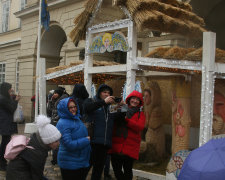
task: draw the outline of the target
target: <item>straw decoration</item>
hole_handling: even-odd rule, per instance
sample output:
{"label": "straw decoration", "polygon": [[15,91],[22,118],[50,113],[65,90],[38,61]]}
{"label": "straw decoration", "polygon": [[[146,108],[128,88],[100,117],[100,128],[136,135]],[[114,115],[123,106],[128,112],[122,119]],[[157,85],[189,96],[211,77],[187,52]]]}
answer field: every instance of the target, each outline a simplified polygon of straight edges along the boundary
{"label": "straw decoration", "polygon": [[[190,4],[181,2],[176,0],[113,0],[113,5],[118,6],[122,5],[126,7],[137,25],[138,31],[153,30],[170,33],[176,33],[195,38],[202,38],[202,32],[207,31],[203,27],[205,26],[203,19],[199,17],[193,13]],[[85,30],[88,23],[92,14],[95,10],[97,8],[98,0],[89,0],[85,5],[85,9],[79,16],[75,18],[74,22],[76,27],[71,31],[70,36],[73,42],[77,45],[80,39],[85,39],[86,32]]]}
{"label": "straw decoration", "polygon": [[98,0],[87,0],[85,4],[85,8],[83,12],[77,16],[74,20],[75,28],[71,31],[69,35],[72,40],[75,44],[77,47],[79,40],[84,39],[85,39],[86,33],[86,27],[89,20],[92,15],[92,13],[96,7]]}
{"label": "straw decoration", "polygon": [[136,12],[144,10],[148,10],[152,11],[153,10],[158,11],[167,15],[174,18],[184,19],[189,21],[193,21],[193,22],[202,26],[204,26],[204,20],[193,13],[189,11],[186,11],[177,7],[175,7],[169,4],[162,3],[158,1],[154,0],[148,1],[150,0],[137,0],[135,1],[131,0],[127,0],[127,4],[130,4],[127,6],[130,13],[131,13],[134,17]]}
{"label": "straw decoration", "polygon": [[[176,47],[160,47],[156,48],[147,54],[145,57],[154,58],[159,58],[170,59],[181,60],[200,61],[202,61],[202,48],[197,48],[199,49],[193,48],[183,48],[175,46]],[[216,56],[215,60],[216,62],[225,63],[225,51],[217,48],[216,51]]]}

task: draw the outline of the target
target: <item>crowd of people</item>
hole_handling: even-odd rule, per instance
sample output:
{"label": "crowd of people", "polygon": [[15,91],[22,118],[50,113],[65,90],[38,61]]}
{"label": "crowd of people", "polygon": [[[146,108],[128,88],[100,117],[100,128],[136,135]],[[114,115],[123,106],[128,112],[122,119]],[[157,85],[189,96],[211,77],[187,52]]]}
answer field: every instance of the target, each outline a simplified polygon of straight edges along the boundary
{"label": "crowd of people", "polygon": [[[141,107],[143,106],[143,97],[142,93],[135,91],[131,92],[127,97],[125,101],[116,99],[113,95],[113,89],[109,86],[105,84],[100,85],[94,98],[89,98],[89,94],[83,84],[76,84],[71,95],[66,92],[64,88],[60,87],[49,94],[47,104],[47,116],[39,115],[36,119],[38,130],[36,133],[32,134],[28,145],[34,148],[25,148],[15,159],[10,161],[8,165],[4,157],[5,148],[10,140],[11,135],[17,133],[16,125],[13,121],[13,114],[17,106],[20,96],[16,96],[13,101],[10,94],[12,90],[11,84],[7,83],[0,84],[0,133],[2,136],[2,141],[0,149],[0,168],[6,171],[6,179],[11,180],[24,179],[35,180],[44,179],[43,172],[45,163],[49,150],[53,150],[52,164],[57,164],[60,168],[63,180],[70,180],[74,179],[85,180],[90,170],[92,169],[91,176],[91,180],[100,180],[103,173],[105,179],[111,179],[109,172],[109,168],[110,158],[116,180],[132,180],[133,176],[132,169],[134,160],[138,159],[141,140],[141,132],[144,128],[145,124],[145,117]],[[2,124],[5,124],[4,129]]]}

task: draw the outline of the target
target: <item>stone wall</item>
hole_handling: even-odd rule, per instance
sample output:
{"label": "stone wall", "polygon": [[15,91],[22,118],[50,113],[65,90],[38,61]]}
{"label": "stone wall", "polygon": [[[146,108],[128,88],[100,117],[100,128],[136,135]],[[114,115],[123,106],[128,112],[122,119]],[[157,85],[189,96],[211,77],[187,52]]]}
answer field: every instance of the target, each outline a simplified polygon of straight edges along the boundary
{"label": "stone wall", "polygon": [[[35,86],[36,64],[37,43],[38,23],[38,13],[22,17],[21,38],[21,44],[19,56],[20,66],[21,71],[20,76],[21,82],[20,80],[19,90],[23,98],[21,101],[21,103],[24,108],[24,113],[28,122],[30,121],[32,106],[30,99],[35,93]],[[75,60],[79,59],[79,51],[84,47],[84,43],[80,43],[81,47],[76,48],[70,39],[68,35],[74,26],[73,21],[76,16],[83,10],[83,1],[75,2],[74,3],[50,8],[50,24],[58,25],[60,27],[64,30],[67,37],[67,40],[62,47],[60,53],[60,57],[51,58],[47,57],[47,67],[53,67],[59,65],[70,64]],[[38,0],[29,0],[27,6],[27,7],[31,7],[38,4]],[[53,88],[53,89],[57,86],[47,83],[47,91]],[[42,28],[42,37],[45,32]],[[71,91],[71,87],[68,87],[68,90]]]}

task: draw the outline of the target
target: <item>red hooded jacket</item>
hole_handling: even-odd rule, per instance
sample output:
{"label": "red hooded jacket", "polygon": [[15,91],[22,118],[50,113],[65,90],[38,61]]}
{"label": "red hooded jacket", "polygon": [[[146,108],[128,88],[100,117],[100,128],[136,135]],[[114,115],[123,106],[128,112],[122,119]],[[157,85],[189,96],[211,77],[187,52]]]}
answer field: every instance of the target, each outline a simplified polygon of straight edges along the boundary
{"label": "red hooded jacket", "polygon": [[[112,147],[109,152],[109,153],[113,153],[126,155],[134,159],[138,159],[139,155],[140,146],[141,140],[141,132],[144,128],[145,122],[145,118],[144,113],[139,111],[140,112],[136,112],[129,120],[126,116],[124,122],[120,123],[120,127],[119,128],[117,123],[114,124],[114,127],[112,141]],[[126,99],[126,103],[129,104],[128,102],[129,102],[131,97],[137,97],[140,99],[140,103],[139,107],[143,105],[143,98],[142,94],[137,91],[132,91],[134,92],[130,93]],[[121,129],[121,124],[124,125]],[[119,136],[118,134],[118,130],[120,134]]]}

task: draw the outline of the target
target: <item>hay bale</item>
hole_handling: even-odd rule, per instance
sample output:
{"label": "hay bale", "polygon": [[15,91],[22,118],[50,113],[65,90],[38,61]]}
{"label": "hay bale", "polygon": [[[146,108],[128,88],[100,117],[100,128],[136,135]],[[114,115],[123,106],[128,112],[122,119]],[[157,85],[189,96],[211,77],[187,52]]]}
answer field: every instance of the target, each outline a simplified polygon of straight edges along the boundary
{"label": "hay bale", "polygon": [[165,52],[166,52],[171,48],[169,47],[159,47],[155,49],[146,55],[145,56],[145,57],[156,58],[162,58],[164,56]]}
{"label": "hay bale", "polygon": [[216,59],[215,60],[216,62],[225,63],[225,51],[220,49],[216,48]]}
{"label": "hay bale", "polygon": [[205,30],[205,29],[198,25],[191,22],[191,21],[180,19],[173,18],[158,11],[152,10],[141,10],[143,11],[139,11],[135,14],[134,19],[137,25],[138,30],[143,31],[141,30],[148,29],[157,30],[163,32],[171,32],[181,34],[186,36],[198,38],[202,37],[202,32],[206,31]]}
{"label": "hay bale", "polygon": [[[183,60],[198,61],[202,61],[202,48],[197,48],[199,49],[193,48],[183,48],[175,46],[176,47],[159,47],[149,52],[145,57],[154,58],[174,59],[179,60]],[[217,48],[216,51],[216,55],[215,60],[216,62],[225,63],[225,51]]]}
{"label": "hay bale", "polygon": [[68,66],[64,65],[60,65],[62,66],[57,66],[53,68],[49,68],[46,70],[46,74],[52,73],[58,71],[68,68]]}
{"label": "hay bale", "polygon": [[172,0],[157,0],[160,1],[162,3],[169,4],[174,6],[188,11],[192,11],[192,8],[190,4],[181,2],[182,1]]}
{"label": "hay bale", "polygon": [[197,61],[201,61],[202,59],[202,48],[199,48],[191,52],[186,54],[184,58],[186,60]]}
{"label": "hay bale", "polygon": [[167,51],[166,51],[163,57],[165,59],[175,59],[180,60],[184,59],[184,58],[186,54],[195,50],[194,48],[181,48],[176,46],[171,48]]}
{"label": "hay bale", "polygon": [[162,3],[158,1],[154,0],[148,1],[150,0],[137,0],[135,1],[131,0],[127,0],[127,7],[132,16],[135,16],[135,13],[139,11],[148,10],[153,11],[158,11],[162,13],[171,17],[191,21],[201,26],[204,26],[204,20],[195,14],[191,12],[173,6],[169,4]]}

